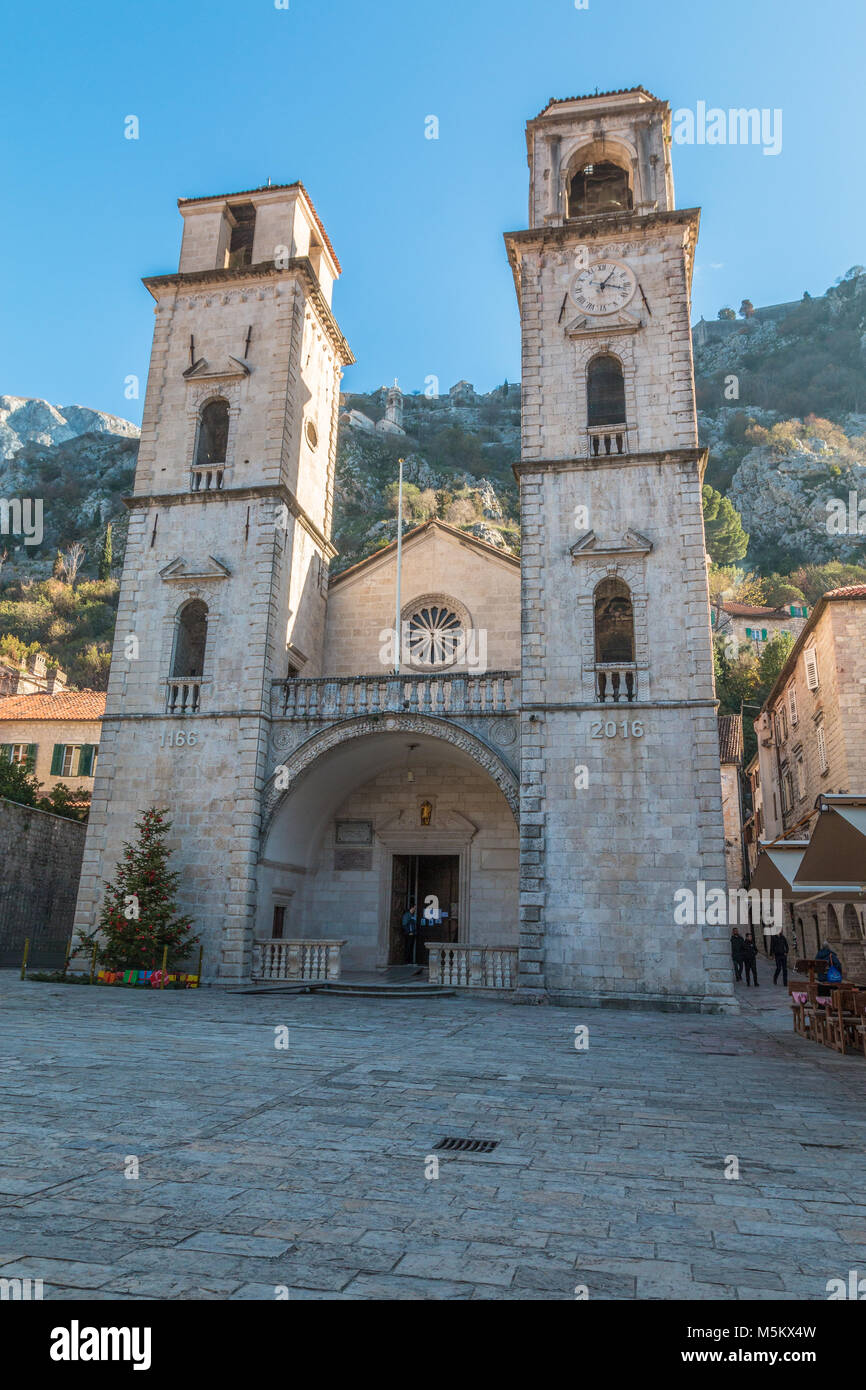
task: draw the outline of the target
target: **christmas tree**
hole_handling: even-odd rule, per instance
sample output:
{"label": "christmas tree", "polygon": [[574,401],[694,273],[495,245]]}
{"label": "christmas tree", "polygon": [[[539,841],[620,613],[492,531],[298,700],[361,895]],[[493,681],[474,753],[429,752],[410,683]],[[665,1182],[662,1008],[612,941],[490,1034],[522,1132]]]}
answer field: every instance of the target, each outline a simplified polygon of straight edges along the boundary
{"label": "christmas tree", "polygon": [[91,945],[98,940],[98,962],[109,969],[156,969],[161,967],[164,949],[168,947],[168,968],[183,961],[200,938],[191,934],[192,917],[176,914],[175,896],[179,874],[168,869],[170,851],[164,842],[172,823],[166,819],[168,811],[150,807],[136,824],[138,845],[124,844],[123,860],[118,864],[115,882],[107,884],[102,914],[97,932],[82,935],[82,945]]}

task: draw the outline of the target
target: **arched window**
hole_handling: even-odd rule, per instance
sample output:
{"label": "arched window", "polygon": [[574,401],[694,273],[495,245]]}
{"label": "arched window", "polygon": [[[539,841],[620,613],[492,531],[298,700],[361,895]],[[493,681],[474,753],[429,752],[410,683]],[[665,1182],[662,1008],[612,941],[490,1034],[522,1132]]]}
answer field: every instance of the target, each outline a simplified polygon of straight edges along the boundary
{"label": "arched window", "polygon": [[200,417],[195,462],[197,469],[224,463],[226,459],[229,419],[228,401],[220,398],[209,402],[202,411]]}
{"label": "arched window", "polygon": [[585,164],[577,170],[571,179],[568,196],[568,217],[632,210],[633,204],[629,173],[619,165],[608,160]]}
{"label": "arched window", "polygon": [[591,359],[587,369],[587,423],[590,428],[625,424],[626,416],[625,391],[622,366],[618,359],[609,354],[603,354]]}
{"label": "arched window", "polygon": [[177,618],[171,677],[175,679],[202,678],[207,634],[207,618],[208,612],[206,604],[202,600],[192,599],[181,608]]}
{"label": "arched window", "polygon": [[595,590],[594,612],[595,632],[595,659],[597,663],[634,663],[634,630],[633,607],[629,588],[621,579],[613,577],[602,580]]}

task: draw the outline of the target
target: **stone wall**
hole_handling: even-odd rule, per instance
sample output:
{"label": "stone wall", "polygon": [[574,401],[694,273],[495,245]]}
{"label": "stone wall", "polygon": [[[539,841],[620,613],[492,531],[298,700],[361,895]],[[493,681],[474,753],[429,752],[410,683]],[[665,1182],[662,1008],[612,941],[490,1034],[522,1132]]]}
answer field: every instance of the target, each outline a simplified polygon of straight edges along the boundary
{"label": "stone wall", "polygon": [[77,889],[85,838],[85,825],[41,810],[0,799],[0,860],[3,866],[0,884],[0,965],[15,965],[21,960],[25,936],[31,938],[31,960],[34,965],[62,965],[66,942],[71,938]]}

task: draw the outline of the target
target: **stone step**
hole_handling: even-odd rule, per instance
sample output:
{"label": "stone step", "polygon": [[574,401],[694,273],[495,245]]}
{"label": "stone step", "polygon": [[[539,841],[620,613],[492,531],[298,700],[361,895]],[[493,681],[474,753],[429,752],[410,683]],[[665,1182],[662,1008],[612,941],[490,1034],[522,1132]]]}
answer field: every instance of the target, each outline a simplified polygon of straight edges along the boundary
{"label": "stone step", "polygon": [[341,981],[315,986],[316,992],[347,996],[374,998],[415,998],[450,997],[456,994],[454,990],[427,983],[412,984],[364,983],[349,983]]}

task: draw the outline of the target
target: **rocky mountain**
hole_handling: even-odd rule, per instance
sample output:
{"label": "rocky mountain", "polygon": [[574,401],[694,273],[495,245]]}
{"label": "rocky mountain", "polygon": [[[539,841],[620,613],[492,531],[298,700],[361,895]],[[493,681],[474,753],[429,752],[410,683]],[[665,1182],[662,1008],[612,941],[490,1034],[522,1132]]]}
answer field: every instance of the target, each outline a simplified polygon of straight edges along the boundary
{"label": "rocky mountain", "polygon": [[866,270],[855,266],[822,296],[756,310],[735,318],[697,325],[694,334],[696,384],[701,442],[710,447],[707,481],[733,501],[751,538],[745,564],[762,572],[827,561],[866,562],[866,534],[827,527],[833,503],[848,502],[851,492],[866,502]]}

